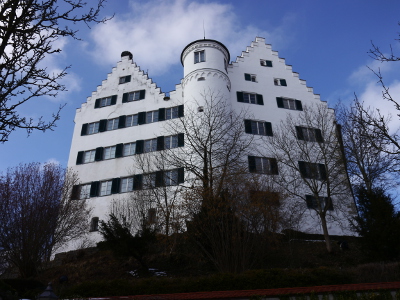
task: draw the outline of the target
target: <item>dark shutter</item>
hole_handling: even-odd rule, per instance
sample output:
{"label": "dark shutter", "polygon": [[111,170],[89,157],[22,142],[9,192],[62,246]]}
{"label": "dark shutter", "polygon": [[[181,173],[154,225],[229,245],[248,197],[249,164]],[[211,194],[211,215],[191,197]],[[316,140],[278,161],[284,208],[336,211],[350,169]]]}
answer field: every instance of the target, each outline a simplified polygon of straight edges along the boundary
{"label": "dark shutter", "polygon": [[123,144],[121,143],[116,145],[115,158],[119,158],[123,156]]}
{"label": "dark shutter", "polygon": [[121,128],[125,128],[126,119],[126,115],[121,115],[119,118],[118,124],[118,128],[121,129]]}
{"label": "dark shutter", "polygon": [[127,75],[129,76],[125,76],[125,82],[130,82],[131,80],[131,75]]}
{"label": "dark shutter", "polygon": [[70,199],[73,200],[78,200],[80,198],[80,194],[81,186],[79,185],[74,185],[72,189],[71,195]]}
{"label": "dark shutter", "polygon": [[146,123],[146,112],[139,112],[138,115],[138,125],[141,125]]}
{"label": "dark shutter", "polygon": [[100,98],[95,100],[95,104],[94,108],[100,108],[100,103],[101,99]]}
{"label": "dark shutter", "polygon": [[320,177],[319,179],[324,180],[326,180],[327,177],[325,165],[323,164],[318,164]]}
{"label": "dark shutter", "polygon": [[88,123],[84,123],[86,124],[82,124],[81,135],[82,136],[87,135],[87,133]]}
{"label": "dark shutter", "polygon": [[333,205],[332,199],[329,197],[324,197],[325,205],[327,206],[327,210],[332,210],[330,211],[334,210]]}
{"label": "dark shutter", "polygon": [[124,103],[128,102],[129,93],[125,93],[123,94],[122,103]]}
{"label": "dark shutter", "polygon": [[164,172],[162,171],[156,171],[155,174],[156,176],[155,181],[155,185],[156,187],[160,187],[165,185],[164,182]]}
{"label": "dark shutter", "polygon": [[143,181],[143,176],[142,174],[138,174],[133,176],[134,180],[133,181],[133,188],[134,190],[138,190],[142,189]]}
{"label": "dark shutter", "polygon": [[264,97],[260,94],[256,94],[257,100],[257,104],[260,105],[264,105],[263,98]]}
{"label": "dark shutter", "polygon": [[113,95],[111,98],[111,102],[110,105],[115,105],[117,101],[117,95]]}
{"label": "dark shutter", "polygon": [[274,158],[269,158],[270,166],[271,169],[270,170],[272,175],[278,175],[278,167],[277,160]]}
{"label": "dark shutter", "polygon": [[307,208],[311,209],[314,208],[314,197],[310,195],[306,195],[306,200]]}
{"label": "dark shutter", "polygon": [[272,61],[267,60],[265,61],[266,63],[267,68],[268,67],[272,67]]}
{"label": "dark shutter", "polygon": [[96,148],[95,157],[95,161],[101,161],[103,158],[103,149],[105,148],[101,147],[97,147],[99,148]]}
{"label": "dark shutter", "polygon": [[253,134],[252,133],[252,129],[251,122],[253,121],[249,120],[246,120],[245,118],[244,122],[245,126],[245,133]]}
{"label": "dark shutter", "polygon": [[256,172],[256,168],[255,157],[253,156],[248,156],[248,162],[249,168],[249,172]]}
{"label": "dark shutter", "polygon": [[137,140],[136,142],[136,146],[135,153],[138,154],[139,154],[143,153],[144,147],[144,140]]}
{"label": "dark shutter", "polygon": [[307,174],[306,163],[307,162],[301,161],[298,162],[299,166],[299,170],[302,176],[302,177],[307,178],[308,178]]}
{"label": "dark shutter", "polygon": [[119,193],[120,189],[120,178],[114,178],[112,179],[111,194],[115,194]]}
{"label": "dark shutter", "polygon": [[283,99],[282,97],[276,97],[277,104],[278,108],[284,108]]}
{"label": "dark shutter", "polygon": [[321,130],[319,129],[315,129],[315,135],[317,142],[322,143],[324,142]]}
{"label": "dark shutter", "polygon": [[240,102],[244,102],[243,92],[237,92],[237,101]]}
{"label": "dark shutter", "polygon": [[265,125],[266,135],[269,136],[273,136],[272,125],[270,122],[266,122],[264,123]]}
{"label": "dark shutter", "polygon": [[98,196],[100,182],[98,181],[96,181],[91,183],[90,193],[90,197],[94,197]]}
{"label": "dark shutter", "polygon": [[158,136],[157,139],[157,151],[165,150],[164,149],[164,136]]}
{"label": "dark shutter", "polygon": [[251,81],[251,75],[246,73],[244,75],[246,81]]}
{"label": "dark shutter", "polygon": [[140,90],[140,93],[139,100],[141,100],[145,98],[145,94],[146,90]]}
{"label": "dark shutter", "polygon": [[295,102],[296,110],[303,111],[302,104],[300,100],[295,100]]}
{"label": "dark shutter", "polygon": [[77,155],[77,157],[76,164],[79,165],[83,163],[83,159],[84,151],[79,151]]}
{"label": "dark shutter", "polygon": [[179,133],[178,136],[178,147],[183,147],[184,145],[184,133]]}
{"label": "dark shutter", "polygon": [[179,105],[178,108],[178,117],[184,117],[184,105]]}
{"label": "dark shutter", "polygon": [[178,173],[178,184],[180,183],[184,183],[184,168],[182,167],[177,169]]}
{"label": "dark shutter", "polygon": [[304,137],[302,127],[299,126],[295,126],[298,140],[304,140]]}
{"label": "dark shutter", "polygon": [[287,84],[285,79],[280,79],[280,85],[283,86],[287,86]]}
{"label": "dark shutter", "polygon": [[106,131],[107,127],[107,121],[106,119],[102,119],[101,121],[100,119],[99,126],[99,132],[103,132]]}
{"label": "dark shutter", "polygon": [[159,108],[158,115],[158,121],[164,121],[165,119],[165,108]]}

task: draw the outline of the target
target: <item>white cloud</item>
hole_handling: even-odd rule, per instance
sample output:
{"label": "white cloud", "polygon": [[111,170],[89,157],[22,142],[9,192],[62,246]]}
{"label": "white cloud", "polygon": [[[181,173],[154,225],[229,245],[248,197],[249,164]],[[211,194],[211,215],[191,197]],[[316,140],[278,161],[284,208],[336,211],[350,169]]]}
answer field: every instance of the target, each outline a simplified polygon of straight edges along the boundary
{"label": "white cloud", "polygon": [[[396,110],[393,103],[383,98],[382,93],[383,89],[381,85],[377,84],[375,80],[367,83],[363,92],[358,96],[359,100],[363,102],[367,107],[374,109],[379,109],[380,113],[386,116],[390,116],[391,120],[390,125],[390,129],[392,132],[399,128],[400,128],[400,117],[396,115],[400,113],[400,112]],[[396,102],[400,103],[400,97],[399,99],[400,91],[400,81],[396,80],[386,86],[390,87],[389,88],[389,92],[392,97]]]}
{"label": "white cloud", "polygon": [[293,21],[292,15],[282,21],[283,25],[274,29],[271,33],[251,25],[243,26],[234,12],[232,5],[213,2],[199,2],[183,0],[171,0],[167,1],[157,0],[152,0],[144,3],[137,1],[130,1],[130,11],[123,15],[117,15],[105,24],[100,24],[94,27],[91,33],[94,43],[93,55],[97,62],[114,65],[119,58],[122,51],[128,50],[132,52],[134,61],[144,69],[149,69],[150,75],[155,74],[160,75],[164,73],[174,64],[178,64],[181,51],[187,44],[197,39],[203,39],[203,21],[205,29],[206,38],[218,40],[225,44],[230,50],[232,60],[244,50],[256,36],[266,37],[269,44],[275,38],[279,40],[278,36],[284,36],[283,32]]}

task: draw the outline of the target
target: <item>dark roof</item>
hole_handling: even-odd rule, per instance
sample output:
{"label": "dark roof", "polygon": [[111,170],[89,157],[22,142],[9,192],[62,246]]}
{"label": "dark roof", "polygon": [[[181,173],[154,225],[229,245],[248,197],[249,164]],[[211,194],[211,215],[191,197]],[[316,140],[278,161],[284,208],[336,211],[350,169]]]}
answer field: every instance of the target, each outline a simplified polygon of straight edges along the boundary
{"label": "dark roof", "polygon": [[214,42],[220,45],[227,51],[228,55],[228,64],[230,61],[230,53],[226,46],[220,42],[215,40],[209,39],[199,39],[201,40],[197,40],[190,43],[182,50],[181,57],[181,62],[183,66],[183,54],[187,48],[194,44],[198,42],[202,42],[207,41]]}

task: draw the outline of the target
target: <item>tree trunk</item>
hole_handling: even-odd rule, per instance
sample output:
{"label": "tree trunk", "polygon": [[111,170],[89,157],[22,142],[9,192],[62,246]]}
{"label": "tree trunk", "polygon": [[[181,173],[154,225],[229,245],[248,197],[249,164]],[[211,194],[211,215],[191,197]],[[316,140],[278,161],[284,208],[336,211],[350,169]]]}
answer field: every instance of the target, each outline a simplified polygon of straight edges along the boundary
{"label": "tree trunk", "polygon": [[320,218],[323,230],[324,238],[326,243],[326,247],[329,254],[330,253],[332,252],[332,249],[330,237],[328,231],[326,219],[325,214],[320,214]]}

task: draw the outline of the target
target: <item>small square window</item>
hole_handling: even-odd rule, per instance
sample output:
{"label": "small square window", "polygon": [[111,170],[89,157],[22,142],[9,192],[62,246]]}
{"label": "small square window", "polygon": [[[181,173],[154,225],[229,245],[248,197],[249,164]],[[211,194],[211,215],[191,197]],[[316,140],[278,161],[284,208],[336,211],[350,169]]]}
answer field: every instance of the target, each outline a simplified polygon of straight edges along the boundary
{"label": "small square window", "polygon": [[80,186],[80,192],[79,199],[86,199],[90,197],[90,192],[91,184],[85,184]]}
{"label": "small square window", "polygon": [[120,191],[121,193],[133,191],[133,177],[128,177],[130,178],[122,178],[121,181],[121,186]]}
{"label": "small square window", "polygon": [[106,159],[110,159],[115,158],[116,146],[111,146],[113,147],[105,147],[104,150],[103,154],[104,156],[105,161]]}
{"label": "small square window", "polygon": [[287,86],[286,80],[284,79],[275,78],[274,81],[274,85],[279,86]]}
{"label": "small square window", "polygon": [[119,119],[120,118],[113,118],[115,119],[111,119],[107,120],[107,131],[109,131],[113,130],[118,129]]}
{"label": "small square window", "polygon": [[144,151],[145,153],[150,152],[158,151],[157,150],[157,138],[153,139],[145,140],[144,143]]}
{"label": "small square window", "polygon": [[124,76],[119,78],[119,84],[121,84],[126,83],[131,81],[131,75],[127,75],[129,76]]}
{"label": "small square window", "polygon": [[138,124],[138,114],[134,114],[136,115],[130,115],[126,117],[125,123],[125,127],[137,126]]}
{"label": "small square window", "polygon": [[257,82],[256,79],[256,75],[254,74],[248,74],[246,73],[244,74],[245,78],[246,81]]}
{"label": "small square window", "polygon": [[123,149],[123,156],[127,156],[134,155],[136,150],[136,143],[134,142],[132,143],[130,143],[124,144]]}
{"label": "small square window", "polygon": [[90,151],[85,151],[84,154],[83,159],[83,163],[87,163],[92,162],[95,160],[95,152],[97,151],[93,150],[88,150]]}
{"label": "small square window", "polygon": [[110,181],[105,181],[100,183],[100,196],[110,195],[111,193],[112,180],[108,180]]}
{"label": "small square window", "polygon": [[260,61],[260,65],[266,67],[272,67],[272,61],[268,60],[261,59]]}

